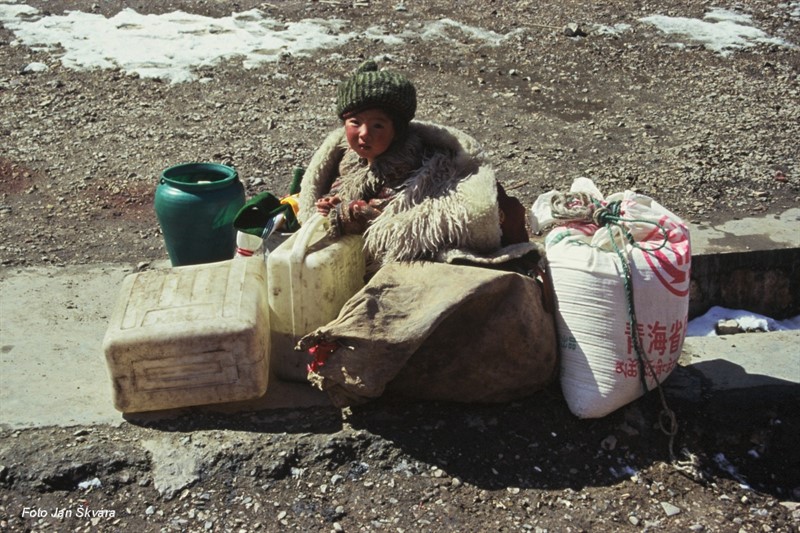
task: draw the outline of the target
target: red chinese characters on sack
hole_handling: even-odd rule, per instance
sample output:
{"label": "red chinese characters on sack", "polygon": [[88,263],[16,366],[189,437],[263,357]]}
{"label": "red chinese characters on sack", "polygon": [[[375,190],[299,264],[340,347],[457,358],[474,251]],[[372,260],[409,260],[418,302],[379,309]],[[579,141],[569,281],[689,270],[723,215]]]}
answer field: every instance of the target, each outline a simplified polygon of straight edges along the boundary
{"label": "red chinese characters on sack", "polygon": [[685,225],[664,216],[658,222],[659,227],[646,237],[645,241],[652,243],[660,242],[665,238],[660,228],[666,232],[666,241],[663,247],[642,252],[644,257],[656,277],[669,292],[679,297],[685,297],[689,294],[691,256],[689,234]]}
{"label": "red chinese characters on sack", "polygon": [[[646,377],[652,378],[655,373],[656,378],[664,375],[669,375],[672,371],[677,363],[675,359],[670,359],[665,361],[660,358],[653,362],[652,360],[650,365],[645,365],[644,373]],[[623,361],[616,361],[615,366],[615,373],[620,374],[627,378],[639,378],[639,361],[635,358],[629,358]]]}
{"label": "red chinese characters on sack", "polygon": [[[673,370],[681,351],[688,318],[677,320],[668,326],[657,320],[653,323],[637,324],[636,330],[646,356],[650,362],[652,372],[646,364],[645,375],[649,377],[667,375]],[[615,373],[621,374],[627,378],[639,378],[639,362],[635,347],[630,323],[628,321],[625,328],[625,334],[627,342],[627,353],[630,357],[615,362]]]}

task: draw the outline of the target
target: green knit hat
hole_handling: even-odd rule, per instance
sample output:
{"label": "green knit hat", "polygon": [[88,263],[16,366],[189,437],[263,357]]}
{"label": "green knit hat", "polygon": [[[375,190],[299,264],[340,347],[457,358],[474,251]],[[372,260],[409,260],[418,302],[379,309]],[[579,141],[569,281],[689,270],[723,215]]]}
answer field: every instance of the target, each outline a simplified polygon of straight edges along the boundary
{"label": "green knit hat", "polygon": [[367,60],[361,64],[353,75],[339,85],[337,97],[337,114],[342,120],[346,115],[372,108],[382,108],[398,119],[406,123],[410,122],[414,117],[416,109],[416,91],[414,85],[403,75],[387,71],[379,71],[375,61]]}

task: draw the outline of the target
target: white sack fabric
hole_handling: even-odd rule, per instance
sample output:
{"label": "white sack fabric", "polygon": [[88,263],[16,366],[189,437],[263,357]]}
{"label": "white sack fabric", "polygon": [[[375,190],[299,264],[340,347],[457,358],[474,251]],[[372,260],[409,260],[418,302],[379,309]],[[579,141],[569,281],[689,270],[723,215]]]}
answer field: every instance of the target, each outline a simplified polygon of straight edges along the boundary
{"label": "white sack fabric", "polygon": [[680,219],[649,197],[629,191],[604,198],[589,179],[578,178],[567,195],[553,191],[539,197],[532,208],[531,222],[535,230],[558,223],[548,234],[545,242],[548,270],[553,282],[556,305],[556,322],[561,358],[561,387],[570,410],[581,419],[602,417],[637,398],[664,381],[674,368],[681,353],[688,319],[691,253],[689,229]]}

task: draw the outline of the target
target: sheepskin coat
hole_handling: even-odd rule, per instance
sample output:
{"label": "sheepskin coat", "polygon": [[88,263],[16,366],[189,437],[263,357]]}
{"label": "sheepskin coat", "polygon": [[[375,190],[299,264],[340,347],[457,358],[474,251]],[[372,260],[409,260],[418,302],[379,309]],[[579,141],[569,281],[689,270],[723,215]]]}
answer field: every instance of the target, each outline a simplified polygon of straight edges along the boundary
{"label": "sheepskin coat", "polygon": [[302,224],[316,212],[315,201],[329,192],[334,181],[338,179],[337,194],[346,202],[358,199],[370,199],[385,187],[393,188],[395,193],[381,215],[372,221],[364,233],[365,249],[371,261],[382,263],[420,259],[447,260],[448,255],[458,250],[468,254],[490,254],[500,249],[501,243],[500,215],[497,201],[497,184],[494,171],[486,162],[481,148],[477,141],[459,130],[426,122],[411,121],[408,135],[369,165],[349,149],[343,127],[331,132],[314,154],[305,172],[301,186],[299,219]]}

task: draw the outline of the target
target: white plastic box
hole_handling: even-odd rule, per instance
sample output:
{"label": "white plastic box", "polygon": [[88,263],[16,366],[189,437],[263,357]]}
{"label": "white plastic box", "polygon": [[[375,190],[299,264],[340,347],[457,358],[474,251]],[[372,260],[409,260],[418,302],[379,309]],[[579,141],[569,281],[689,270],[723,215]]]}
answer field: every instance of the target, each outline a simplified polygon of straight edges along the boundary
{"label": "white plastic box", "polygon": [[289,381],[305,381],[307,374],[306,366],[312,360],[308,354],[294,350],[294,346],[302,337],[336,318],[343,305],[364,286],[365,269],[364,242],[360,235],[346,235],[334,240],[327,236],[327,219],[315,214],[294,234],[269,254],[267,260],[270,318],[272,334],[272,367],[276,376]]}
{"label": "white plastic box", "polygon": [[125,278],[104,339],[103,347],[113,387],[114,406],[122,412],[138,412],[252,399],[264,396],[268,383],[270,336],[264,260],[261,256],[131,274]]}

